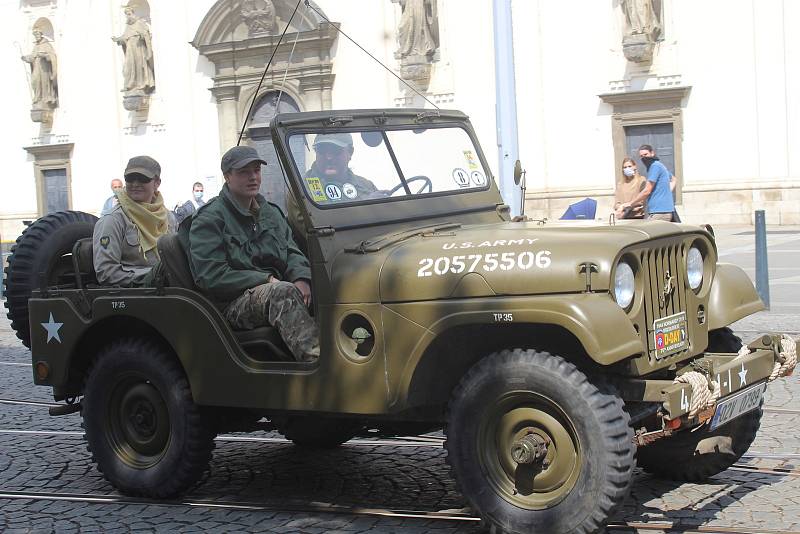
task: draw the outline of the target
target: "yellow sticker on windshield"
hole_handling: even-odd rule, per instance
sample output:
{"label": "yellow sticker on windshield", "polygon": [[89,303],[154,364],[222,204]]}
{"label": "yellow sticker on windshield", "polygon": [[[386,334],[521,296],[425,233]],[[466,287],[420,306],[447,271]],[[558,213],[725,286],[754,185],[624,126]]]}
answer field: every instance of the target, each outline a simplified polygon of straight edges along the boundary
{"label": "yellow sticker on windshield", "polygon": [[324,202],[328,201],[328,197],[325,195],[322,184],[321,180],[317,177],[307,177],[306,180],[308,188],[313,200],[317,202]]}
{"label": "yellow sticker on windshield", "polygon": [[463,152],[470,170],[475,170],[480,169],[476,158],[471,150],[465,150]]}

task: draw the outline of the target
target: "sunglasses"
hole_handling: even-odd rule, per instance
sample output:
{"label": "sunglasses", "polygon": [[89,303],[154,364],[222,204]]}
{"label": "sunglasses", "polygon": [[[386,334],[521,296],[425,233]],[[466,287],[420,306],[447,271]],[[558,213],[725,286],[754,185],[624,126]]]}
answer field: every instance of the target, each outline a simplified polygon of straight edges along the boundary
{"label": "sunglasses", "polygon": [[152,180],[152,178],[149,178],[141,174],[133,173],[125,176],[125,183],[150,183]]}

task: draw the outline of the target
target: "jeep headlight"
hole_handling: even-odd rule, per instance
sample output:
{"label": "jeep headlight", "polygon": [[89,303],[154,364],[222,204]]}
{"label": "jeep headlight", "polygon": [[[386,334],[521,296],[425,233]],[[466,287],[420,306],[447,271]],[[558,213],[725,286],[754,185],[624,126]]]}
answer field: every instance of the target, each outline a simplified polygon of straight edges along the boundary
{"label": "jeep headlight", "polygon": [[692,290],[696,290],[701,286],[703,279],[703,273],[704,267],[702,254],[699,249],[695,247],[691,247],[687,255],[687,276],[689,285]]}
{"label": "jeep headlight", "polygon": [[635,279],[633,270],[628,263],[621,261],[617,266],[615,271],[614,290],[615,301],[623,308],[627,309],[630,305],[633,299],[635,290]]}

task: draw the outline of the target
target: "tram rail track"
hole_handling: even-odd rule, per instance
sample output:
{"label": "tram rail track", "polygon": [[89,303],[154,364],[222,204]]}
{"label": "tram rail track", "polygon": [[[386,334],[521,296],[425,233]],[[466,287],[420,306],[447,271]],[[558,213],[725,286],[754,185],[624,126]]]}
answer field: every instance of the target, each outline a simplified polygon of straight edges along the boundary
{"label": "tram rail track", "polygon": [[634,532],[646,531],[675,532],[682,534],[800,534],[800,531],[795,531],[768,529],[757,527],[745,527],[723,526],[705,525],[694,523],[672,522],[640,522],[632,521],[630,522],[615,522],[607,524],[606,528],[612,531],[619,530]]}
{"label": "tram rail track", "polygon": [[[479,525],[480,518],[464,510],[397,510],[385,508],[349,506],[322,502],[263,502],[190,499],[163,501],[133,498],[110,494],[84,494],[60,492],[10,490],[0,487],[0,500],[65,501],[103,505],[107,504],[128,505],[154,505],[252,511],[316,514],[320,513],[383,518],[428,520],[458,522]],[[708,534],[800,534],[800,531],[775,530],[738,525],[709,525],[676,521],[612,521],[607,526],[608,531],[633,532],[647,532],[651,531]],[[781,453],[752,451],[742,456],[742,460],[729,469],[735,471],[795,477],[800,476],[800,470],[789,462],[800,459],[800,453]],[[443,448],[444,438],[437,436],[402,436],[394,438],[356,438],[343,445],[352,447],[379,446]],[[219,442],[249,442],[283,444],[292,444],[290,440],[280,437],[222,434],[215,439]],[[41,436],[60,436],[83,439],[83,431],[63,431],[0,429],[0,435]],[[48,402],[0,398],[0,404],[25,405],[42,408],[62,405]],[[769,406],[764,408],[765,412],[800,414],[800,410]],[[764,466],[752,465],[746,461],[775,460],[779,465]]]}
{"label": "tram rail track", "polygon": [[[410,510],[339,505],[334,503],[282,501],[266,502],[211,500],[205,499],[157,500],[127,497],[109,494],[82,494],[62,492],[28,491],[10,490],[0,487],[0,500],[55,501],[102,505],[127,505],[204,508],[237,511],[347,515],[354,516],[401,519],[419,519],[431,521],[456,522],[478,525],[481,521],[479,517],[465,510]],[[634,521],[612,521],[605,526],[610,530],[679,532],[683,534],[699,533],[710,534],[800,534],[798,531],[767,529],[760,527],[749,527],[663,521],[648,522]]]}
{"label": "tram rail track", "polygon": [[[800,477],[800,470],[791,465],[786,465],[787,461],[800,459],[800,453],[770,453],[753,452],[744,454],[741,458],[746,461],[753,460],[783,460],[778,466],[761,466],[753,465],[743,462],[738,462],[728,469],[735,471],[752,472],[784,476]],[[374,439],[355,438],[341,445],[347,447],[382,446],[428,448],[443,448],[444,438],[425,436],[410,436],[394,438]],[[247,442],[281,444],[293,444],[290,440],[281,437],[251,436],[221,434],[214,439],[219,442]],[[0,429],[0,435],[43,436],[58,436],[83,438],[83,432],[77,431],[49,431],[6,429]]]}

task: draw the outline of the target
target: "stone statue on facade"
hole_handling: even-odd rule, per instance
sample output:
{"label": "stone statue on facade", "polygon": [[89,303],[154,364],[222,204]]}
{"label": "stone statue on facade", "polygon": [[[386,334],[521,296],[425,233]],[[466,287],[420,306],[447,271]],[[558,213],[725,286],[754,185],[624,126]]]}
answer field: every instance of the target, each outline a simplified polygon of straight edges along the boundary
{"label": "stone statue on facade", "polygon": [[655,44],[662,36],[661,5],[661,0],[621,0],[621,4],[625,17],[626,24],[623,39],[623,51],[627,59],[634,62],[645,62],[651,60]]}
{"label": "stone statue on facade", "polygon": [[54,48],[44,35],[40,28],[34,26],[33,33],[35,43],[31,53],[20,57],[23,61],[30,64],[31,73],[30,80],[32,95],[32,103],[31,118],[36,122],[49,122],[52,110],[58,107],[57,58]]}
{"label": "stone statue on facade", "polygon": [[124,55],[123,72],[124,86],[123,90],[125,108],[129,110],[139,110],[144,103],[145,97],[155,90],[155,83],[152,38],[148,24],[136,16],[133,7],[129,6],[124,9],[126,20],[126,27],[122,35],[118,37],[112,37],[113,41],[122,47]]}
{"label": "stone statue on facade", "polygon": [[401,61],[401,78],[412,81],[424,91],[430,82],[431,62],[439,46],[438,37],[438,16],[436,0],[393,0],[400,4],[402,12],[398,29],[398,50],[396,55]]}
{"label": "stone statue on facade", "polygon": [[241,7],[241,14],[248,29],[248,36],[262,35],[272,33],[276,25],[276,13],[274,5],[271,0],[242,0]]}
{"label": "stone statue on facade", "polygon": [[435,4],[433,0],[399,0],[402,11],[398,33],[400,57],[418,56],[429,57],[434,54],[438,46],[435,38],[436,32],[435,28],[438,24],[435,15]]}

